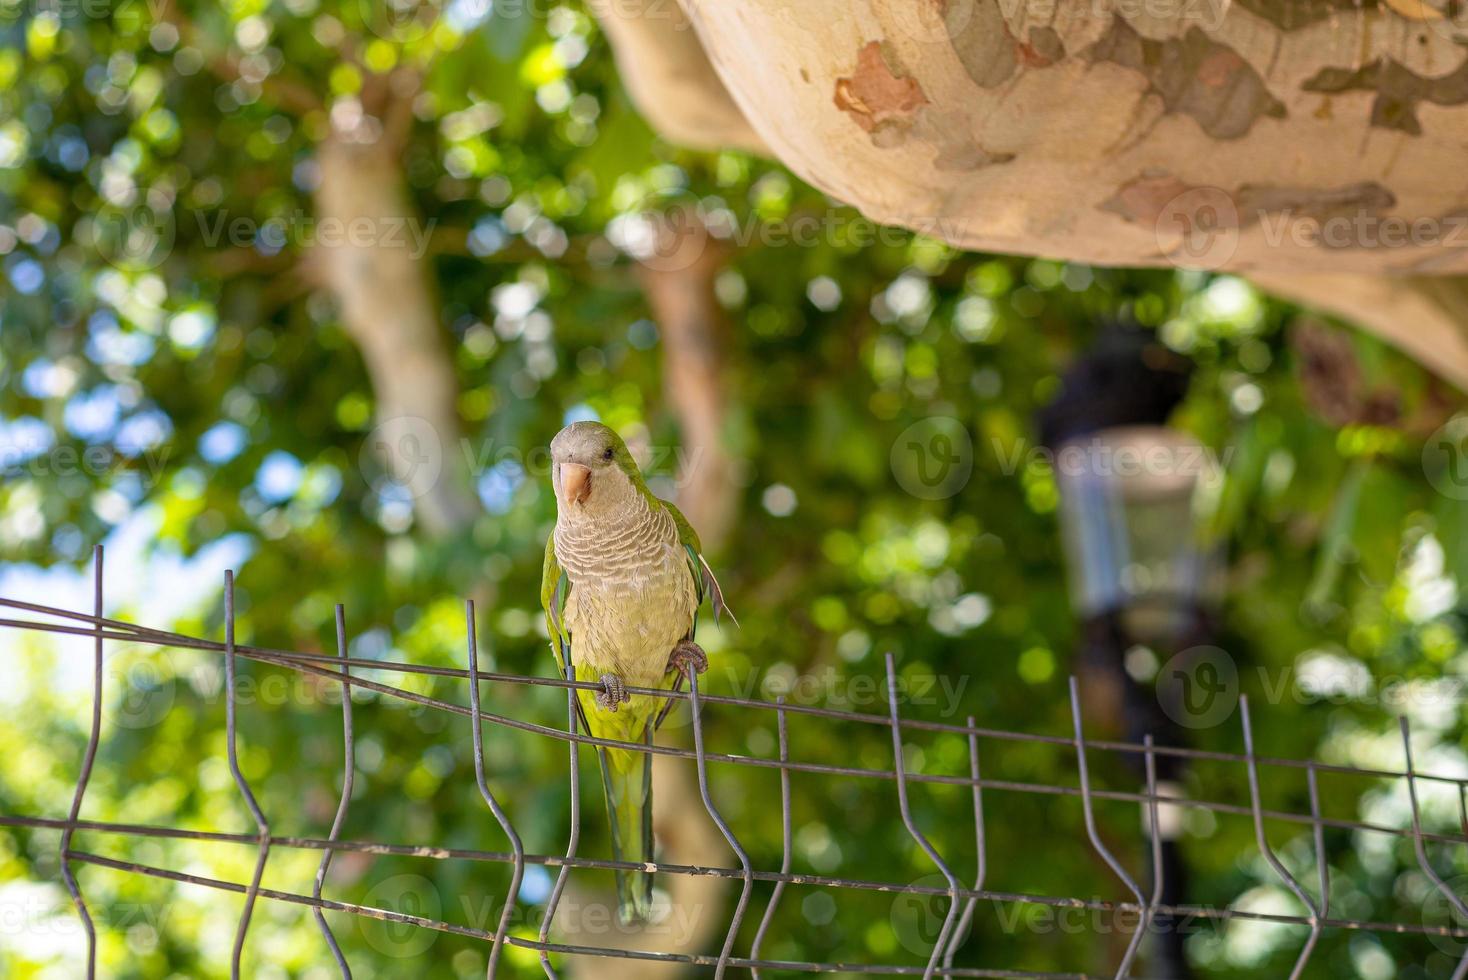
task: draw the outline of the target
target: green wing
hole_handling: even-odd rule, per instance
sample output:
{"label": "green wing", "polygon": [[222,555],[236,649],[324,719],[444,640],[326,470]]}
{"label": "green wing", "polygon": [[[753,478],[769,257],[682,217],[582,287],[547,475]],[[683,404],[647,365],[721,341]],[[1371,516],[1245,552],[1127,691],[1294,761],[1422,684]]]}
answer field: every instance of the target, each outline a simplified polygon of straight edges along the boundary
{"label": "green wing", "polygon": [[679,538],[689,556],[690,573],[694,578],[696,590],[700,604],[706,597],[710,601],[717,622],[721,615],[727,614],[737,627],[738,621],[725,602],[721,588],[702,553],[701,545],[697,533],[678,508],[673,503],[659,499],[659,503],[670,513],[678,530]]}
{"label": "green wing", "polygon": [[554,549],[554,533],[547,538],[543,570],[541,597],[542,605],[545,611],[551,646],[559,668],[559,676],[564,677],[567,660],[566,654],[569,637],[564,625],[564,611],[569,589],[569,578],[559,564]]}

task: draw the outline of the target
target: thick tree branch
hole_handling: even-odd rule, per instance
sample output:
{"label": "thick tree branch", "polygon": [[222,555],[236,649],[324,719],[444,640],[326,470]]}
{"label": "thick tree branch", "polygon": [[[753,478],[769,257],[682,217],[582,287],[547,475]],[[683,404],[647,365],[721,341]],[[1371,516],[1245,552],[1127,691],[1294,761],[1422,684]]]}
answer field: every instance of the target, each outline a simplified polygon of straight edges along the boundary
{"label": "thick tree branch", "polygon": [[622,79],[635,105],[661,134],[676,143],[702,149],[735,148],[768,155],[768,149],[737,106],[715,72],[698,37],[679,5],[669,0],[622,0],[591,4],[611,42]]}
{"label": "thick tree branch", "polygon": [[1284,295],[1317,303],[1383,336],[1461,387],[1468,383],[1468,345],[1449,322],[1462,311],[1458,285],[1433,279],[1468,274],[1468,223],[1459,186],[1440,177],[1458,170],[1468,126],[1468,54],[1461,25],[1448,21],[1438,4],[1342,9],[1278,0],[1178,3],[1142,16],[1077,0],[1013,5],[977,0],[744,0],[680,0],[694,34],[652,0],[599,10],[630,90],[652,123],[669,139],[698,146],[748,147],[750,131],[801,178],[881,223],[907,227],[967,249],[1052,257],[1098,265],[1206,268],[1252,276]]}
{"label": "thick tree branch", "polygon": [[1292,275],[1256,270],[1249,278],[1262,289],[1290,301],[1329,313],[1374,333],[1463,390],[1468,390],[1468,280],[1461,277],[1428,278],[1424,277],[1393,278],[1363,275]]}
{"label": "thick tree branch", "polygon": [[[460,445],[460,421],[457,409],[458,383],[423,254],[414,247],[424,224],[408,203],[397,151],[388,141],[354,142],[354,133],[335,132],[319,148],[321,177],[316,196],[317,218],[322,227],[316,260],[340,307],[344,325],[360,347],[373,383],[379,425],[401,419],[422,420],[409,424],[414,443],[409,447],[383,445],[388,465],[395,469],[414,460],[391,457],[393,453],[433,454],[441,465],[412,465],[400,472],[415,500],[419,520],[430,533],[443,536],[464,530],[480,511]],[[342,235],[326,235],[327,222]]]}
{"label": "thick tree branch", "polygon": [[[190,17],[169,0],[161,0],[156,14],[160,22],[171,24],[187,42],[205,52],[205,63],[217,78],[225,82],[235,82],[243,79],[240,53],[227,43],[219,44],[206,37]],[[322,108],[323,103],[316,91],[300,79],[281,74],[271,74],[260,83],[262,88],[279,107],[299,116]]]}

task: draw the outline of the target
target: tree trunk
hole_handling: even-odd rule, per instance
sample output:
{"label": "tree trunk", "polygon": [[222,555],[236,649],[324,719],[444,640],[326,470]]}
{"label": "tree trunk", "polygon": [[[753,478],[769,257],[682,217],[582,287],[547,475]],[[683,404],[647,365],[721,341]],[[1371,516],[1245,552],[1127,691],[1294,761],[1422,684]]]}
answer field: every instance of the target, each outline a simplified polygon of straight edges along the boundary
{"label": "tree trunk", "polygon": [[[567,888],[564,903],[555,920],[555,933],[568,944],[686,954],[706,953],[721,942],[728,925],[725,910],[732,907],[729,898],[742,883],[708,876],[661,874],[655,886],[666,891],[670,910],[665,919],[637,929],[617,925],[615,896],[609,891],[593,891],[573,884]],[[659,859],[671,864],[735,867],[733,855],[705,811],[697,789],[691,761],[659,755],[653,761],[654,830],[661,848]],[[690,968],[680,964],[664,964],[635,959],[565,957],[563,973],[582,980],[668,980],[688,974]],[[582,819],[603,819],[598,807],[593,806]]]}
{"label": "tree trunk", "polygon": [[[655,244],[651,254],[641,257],[638,268],[648,302],[660,327],[664,353],[663,372],[670,409],[678,419],[683,463],[678,476],[677,502],[709,552],[718,549],[735,523],[740,496],[732,461],[723,441],[727,406],[722,338],[724,324],[714,292],[714,280],[728,257],[728,249],[713,238],[691,212],[652,229]],[[738,883],[705,876],[662,875],[656,886],[667,891],[671,910],[668,918],[644,929],[607,931],[590,925],[613,916],[613,896],[578,890],[567,904],[596,915],[592,921],[574,914],[556,922],[567,942],[685,954],[705,953],[721,939],[727,926],[725,914]],[[696,866],[732,866],[733,856],[703,807],[688,760],[654,756],[654,828],[664,862]],[[686,975],[688,968],[675,964],[569,958],[566,969],[572,976],[592,980],[659,980]]]}
{"label": "tree trunk", "polygon": [[672,221],[659,221],[654,231],[660,245],[639,263],[639,273],[648,302],[662,333],[664,384],[669,404],[680,424],[682,463],[678,477],[677,503],[697,532],[706,551],[717,552],[734,526],[740,492],[734,463],[725,445],[726,389],[724,378],[724,322],[715,293],[715,279],[728,258],[728,249],[711,236],[692,211],[678,214]]}
{"label": "tree trunk", "polygon": [[315,195],[319,233],[314,258],[339,305],[343,322],[362,352],[373,385],[378,428],[370,438],[391,478],[413,496],[419,522],[432,535],[447,536],[463,531],[480,511],[461,446],[457,400],[459,388],[431,284],[430,269],[423,249],[427,228],[406,199],[398,146],[390,139],[356,142],[351,134],[333,133],[319,149],[320,183]]}

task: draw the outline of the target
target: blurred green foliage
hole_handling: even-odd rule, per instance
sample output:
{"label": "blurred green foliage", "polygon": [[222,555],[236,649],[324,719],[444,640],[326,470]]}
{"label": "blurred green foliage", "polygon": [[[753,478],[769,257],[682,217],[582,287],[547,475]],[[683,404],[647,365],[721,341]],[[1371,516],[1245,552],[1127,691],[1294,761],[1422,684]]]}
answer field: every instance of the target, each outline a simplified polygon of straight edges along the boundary
{"label": "blurred green foliage", "polygon": [[[1286,332],[1294,313],[1232,278],[979,256],[869,224],[766,160],[677,150],[655,139],[619,89],[607,44],[584,9],[455,1],[430,22],[368,0],[234,0],[216,5],[0,1],[0,415],[0,553],[10,570],[83,564],[92,543],[137,527],[151,542],[126,580],[226,540],[237,550],[242,639],[265,646],[332,651],[332,604],[345,603],[354,656],[462,666],[464,594],[481,595],[485,658],[505,672],[549,673],[535,597],[554,502],[533,455],[568,417],[597,414],[646,447],[676,447],[679,433],[662,395],[661,348],[630,261],[611,243],[617,220],[650,204],[689,203],[733,230],[732,258],[716,289],[732,330],[727,444],[742,461],[740,529],[714,559],[742,630],[707,628],[711,691],[839,700],[878,713],[882,653],[894,651],[906,677],[946,681],[914,715],[1064,735],[1074,632],[1064,588],[1053,475],[1034,447],[1033,412],[1057,394],[1060,370],[1108,318],[1128,315],[1198,362],[1191,394],[1176,419],[1227,460],[1229,482],[1212,518],[1231,558],[1224,645],[1239,663],[1265,752],[1364,765],[1399,765],[1392,713],[1412,713],[1423,770],[1468,775],[1461,746],[1468,527],[1462,503],[1434,492],[1421,470],[1422,420],[1448,397],[1415,366],[1363,335],[1348,342],[1369,384],[1398,406],[1390,419],[1329,424],[1312,411]],[[359,464],[375,408],[367,376],[332,302],[308,277],[315,150],[331,123],[407,72],[417,83],[404,171],[414,204],[433,227],[429,258],[462,392],[458,404],[484,510],[469,534],[438,542],[417,530],[410,501],[375,492]],[[211,654],[113,652],[107,726],[84,817],[237,832],[250,826],[225,765],[220,661]],[[465,721],[359,691],[357,793],[344,837],[465,848],[505,847],[475,788]],[[10,681],[0,728],[0,813],[65,815],[86,734],[85,647],[8,633],[1,641]],[[243,670],[256,692],[241,710],[242,765],[278,834],[322,835],[331,822],[340,775],[340,715],[330,687],[250,663]],[[83,866],[78,874],[98,921],[104,976],[224,977],[239,897]],[[890,781],[795,779],[795,870],[902,883],[934,873],[899,823]],[[989,794],[990,889],[1123,898],[1085,842],[1079,807],[997,790]],[[0,832],[1,930],[0,973],[16,978],[77,976],[79,933],[58,876],[55,832]],[[910,940],[914,910],[877,893],[791,887],[763,950],[772,958],[923,962]],[[508,876],[495,864],[339,854],[327,894],[486,928]],[[487,732],[490,775],[534,853],[560,852],[569,820],[563,744],[497,729]],[[1404,842],[1340,832],[1329,837],[1339,915],[1415,922],[1430,891]],[[1125,937],[1096,942],[1090,920],[1012,922],[985,906],[959,965],[1104,971]],[[1185,840],[1197,902],[1296,911],[1255,852],[1246,819],[1196,817]],[[486,945],[452,935],[393,930],[331,916],[358,976],[481,976]],[[888,461],[899,433],[934,415],[958,418],[973,436],[973,475],[954,497],[929,502],[902,491]],[[334,976],[316,926],[302,907],[261,901],[246,955],[252,977]],[[1331,934],[1312,976],[1447,976],[1448,954],[1409,936]],[[1189,949],[1206,976],[1282,976],[1304,930],[1201,926]],[[774,771],[714,767],[714,793],[759,868],[779,867],[780,831]],[[250,877],[252,848],[78,834],[79,848],[236,881]],[[791,720],[796,759],[877,768],[891,765],[883,728]],[[1278,680],[1321,665],[1380,683],[1418,681],[1439,694],[1396,705],[1375,697],[1279,697]],[[918,820],[965,878],[975,859],[967,794],[925,784],[915,797]],[[1075,785],[1074,758],[1061,748],[984,740],[986,776]],[[1346,778],[1323,780],[1328,815],[1407,826],[1403,787]],[[710,751],[774,755],[774,718],[709,709]],[[565,701],[558,691],[488,686],[487,711],[559,725]],[[916,772],[967,773],[963,739],[913,736],[909,764]],[[317,852],[277,850],[265,885],[309,893]],[[1144,866],[1134,807],[1102,806],[1108,837],[1133,868]],[[1247,804],[1241,773],[1198,765],[1188,792]],[[211,588],[172,625],[186,633],[221,635],[220,595]],[[1286,861],[1313,882],[1308,839],[1285,824],[1270,830]],[[1304,812],[1304,783],[1286,771],[1267,782],[1267,803]],[[407,674],[390,682],[464,704],[464,685]],[[584,853],[605,854],[596,789],[587,782]],[[1455,828],[1457,800],[1424,789],[1430,827]],[[532,873],[519,932],[533,936],[545,876]],[[1195,733],[1201,747],[1239,750],[1232,724]],[[1130,771],[1098,758],[1103,784],[1133,789]],[[673,489],[673,455],[649,455],[661,490]],[[533,957],[514,952],[515,976],[539,976]],[[1458,853],[1441,856],[1445,874],[1468,871]],[[819,229],[798,245],[785,230]]]}

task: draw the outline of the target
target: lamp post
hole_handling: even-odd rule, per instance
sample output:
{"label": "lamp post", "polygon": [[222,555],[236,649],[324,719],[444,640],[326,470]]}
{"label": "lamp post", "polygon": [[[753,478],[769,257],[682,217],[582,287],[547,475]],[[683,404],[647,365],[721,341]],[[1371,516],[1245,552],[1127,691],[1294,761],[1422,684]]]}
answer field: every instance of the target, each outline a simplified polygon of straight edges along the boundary
{"label": "lamp post", "polygon": [[[1152,681],[1159,657],[1205,643],[1212,632],[1212,612],[1221,591],[1221,563],[1218,551],[1204,539],[1197,516],[1199,504],[1219,490],[1221,476],[1199,442],[1165,424],[1186,393],[1191,363],[1159,345],[1151,334],[1123,326],[1105,328],[1097,344],[1064,372],[1062,394],[1039,415],[1042,439],[1053,454],[1071,602],[1083,629],[1077,667],[1091,712],[1139,744],[1149,735],[1161,744],[1180,744],[1183,734],[1166,714]],[[1186,875],[1178,845],[1178,809],[1164,806],[1159,807],[1162,863],[1162,905],[1182,903]],[[1160,975],[1176,978],[1190,977],[1177,921],[1159,914],[1152,927],[1158,932],[1153,952]],[[1156,758],[1160,795],[1180,777],[1180,760],[1168,755]]]}

